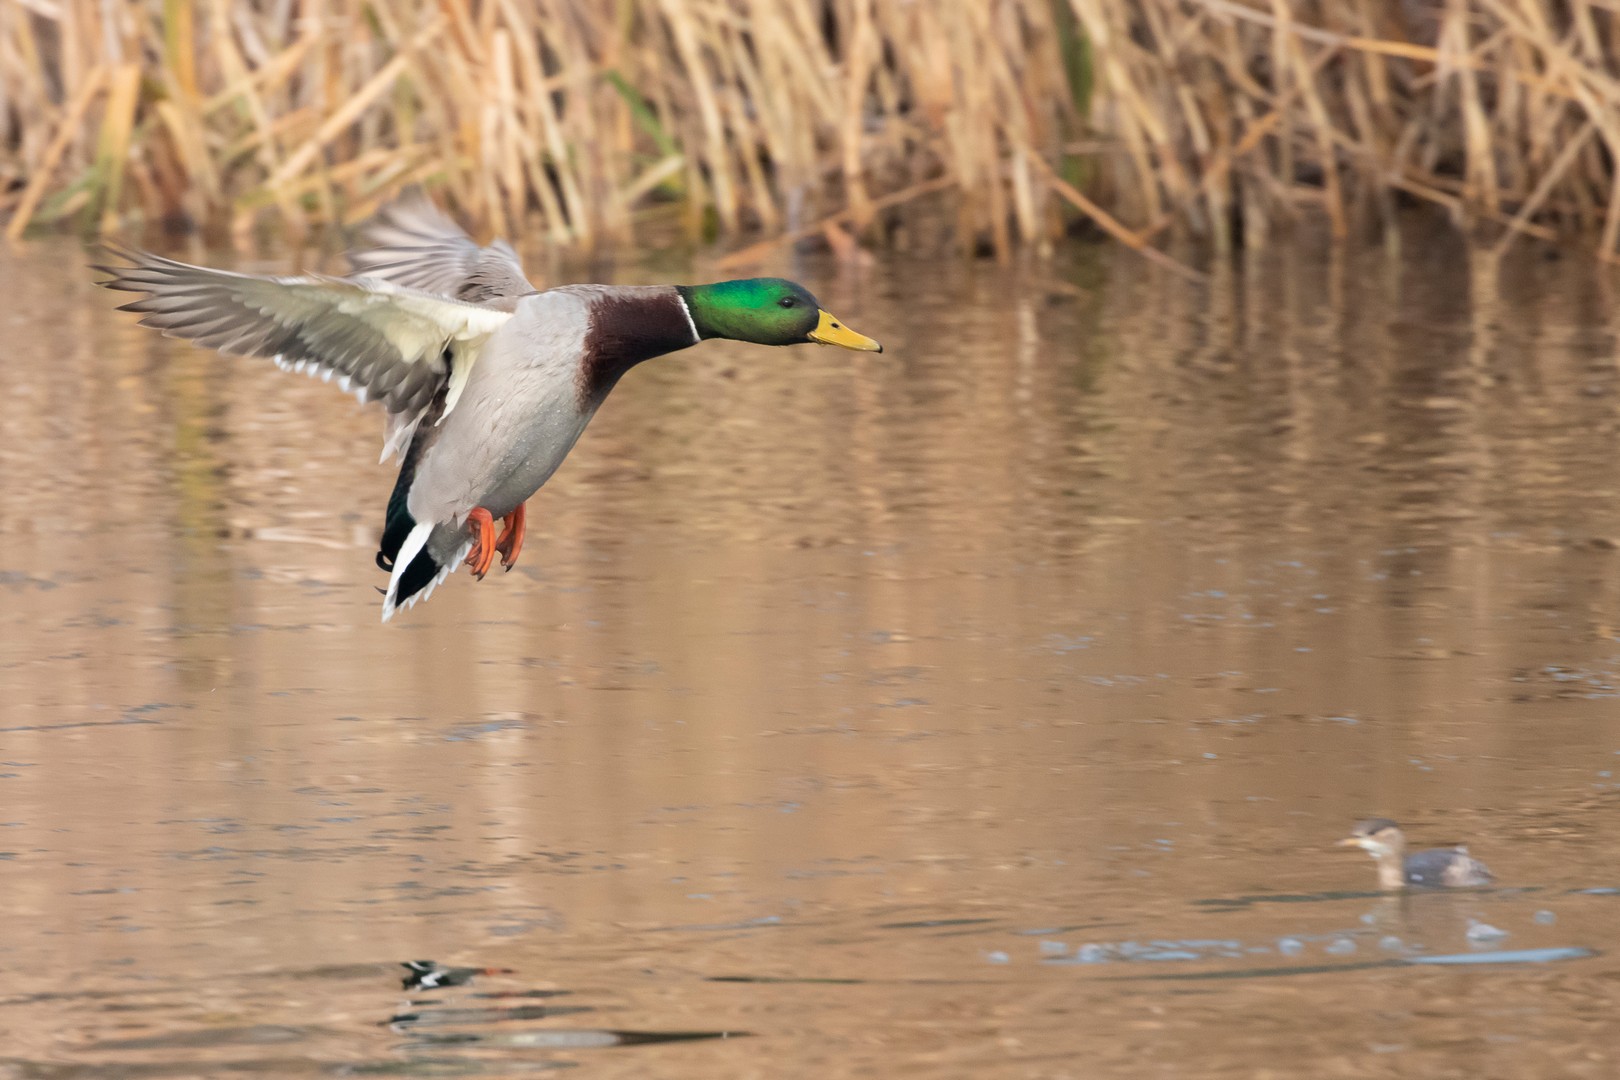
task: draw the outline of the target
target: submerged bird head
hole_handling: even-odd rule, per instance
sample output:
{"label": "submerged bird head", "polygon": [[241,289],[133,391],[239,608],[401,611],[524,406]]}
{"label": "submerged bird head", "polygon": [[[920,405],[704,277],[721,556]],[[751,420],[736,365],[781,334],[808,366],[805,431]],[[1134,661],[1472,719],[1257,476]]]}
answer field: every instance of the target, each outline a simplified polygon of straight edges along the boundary
{"label": "submerged bird head", "polygon": [[820,306],[815,297],[800,284],[777,278],[728,280],[714,284],[678,287],[701,339],[725,338],[765,345],[788,345],[814,342],[867,352],[882,352],[881,344],[850,329]]}
{"label": "submerged bird head", "polygon": [[1359,847],[1376,858],[1401,855],[1406,847],[1404,835],[1396,823],[1388,819],[1370,819],[1357,823],[1349,837],[1338,841],[1339,846]]}

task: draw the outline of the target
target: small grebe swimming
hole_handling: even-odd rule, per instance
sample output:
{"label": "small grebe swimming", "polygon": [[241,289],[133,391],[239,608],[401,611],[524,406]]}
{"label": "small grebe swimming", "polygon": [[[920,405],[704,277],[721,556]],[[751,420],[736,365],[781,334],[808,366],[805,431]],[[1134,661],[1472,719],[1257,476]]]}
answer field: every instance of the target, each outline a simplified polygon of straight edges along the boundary
{"label": "small grebe swimming", "polygon": [[1495,879],[1487,867],[1469,855],[1465,847],[1432,849],[1406,854],[1406,837],[1394,821],[1380,818],[1359,822],[1348,837],[1338,842],[1339,846],[1360,847],[1376,860],[1380,887],[1389,891],[1406,887],[1470,887],[1490,884]]}

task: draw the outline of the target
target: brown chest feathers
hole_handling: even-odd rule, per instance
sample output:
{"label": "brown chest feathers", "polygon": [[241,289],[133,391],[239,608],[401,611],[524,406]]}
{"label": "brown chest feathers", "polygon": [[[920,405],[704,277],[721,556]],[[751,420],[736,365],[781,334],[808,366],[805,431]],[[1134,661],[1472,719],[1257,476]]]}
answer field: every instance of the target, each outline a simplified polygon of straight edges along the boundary
{"label": "brown chest feathers", "polygon": [[673,287],[651,287],[605,291],[591,300],[590,328],[586,335],[580,373],[580,395],[587,408],[597,406],[627,370],[643,361],[696,344],[697,335],[683,302]]}

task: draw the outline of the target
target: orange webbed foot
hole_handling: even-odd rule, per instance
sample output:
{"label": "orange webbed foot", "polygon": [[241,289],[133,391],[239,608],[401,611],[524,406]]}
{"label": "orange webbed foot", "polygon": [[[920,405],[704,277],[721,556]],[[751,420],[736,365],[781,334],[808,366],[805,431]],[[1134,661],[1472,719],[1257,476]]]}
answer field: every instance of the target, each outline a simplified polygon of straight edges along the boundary
{"label": "orange webbed foot", "polygon": [[516,562],[523,545],[526,531],[526,504],[520,503],[514,511],[502,520],[503,530],[495,545],[495,550],[500,553],[503,571],[509,571]]}
{"label": "orange webbed foot", "polygon": [[489,511],[482,507],[476,507],[467,515],[466,524],[474,530],[474,541],[466,560],[476,578],[481,580],[489,570],[496,552],[493,518]]}

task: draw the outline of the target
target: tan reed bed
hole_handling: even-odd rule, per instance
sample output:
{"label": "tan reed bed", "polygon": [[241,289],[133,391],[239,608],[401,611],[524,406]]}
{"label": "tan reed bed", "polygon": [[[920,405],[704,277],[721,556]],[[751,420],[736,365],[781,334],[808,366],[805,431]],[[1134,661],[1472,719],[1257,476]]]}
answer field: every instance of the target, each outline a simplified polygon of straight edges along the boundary
{"label": "tan reed bed", "polygon": [[[1337,233],[1389,218],[1398,198],[1431,202],[1499,237],[1586,235],[1611,259],[1620,239],[1620,0],[611,0],[0,0],[0,217],[13,238],[29,227],[72,222],[90,230],[140,222],[206,222],[241,236],[267,217],[295,230],[364,216],[406,184],[423,181],[485,231],[538,234],[562,248],[627,243],[647,218],[676,217],[697,240],[767,238],[731,257],[743,263],[783,238],[823,234],[840,251],[893,238],[922,246],[939,238],[1004,255],[1021,245],[1044,249],[1081,217],[1161,263],[1182,268],[1151,245],[1178,232],[1223,248],[1259,241],[1300,212],[1324,213]],[[927,228],[897,228],[921,204]]]}
{"label": "tan reed bed", "polygon": [[1611,0],[1124,0],[1075,0],[1098,63],[1096,106],[1088,119],[1114,150],[1099,157],[1098,197],[1147,239],[1177,225],[1207,237],[1219,248],[1262,241],[1270,227],[1307,207],[1324,212],[1337,235],[1347,235],[1358,221],[1387,221],[1398,199],[1433,203],[1505,248],[1518,236],[1590,237],[1602,258],[1616,259],[1620,203],[1620,5]]}
{"label": "tan reed bed", "polygon": [[243,231],[265,210],[294,226],[363,215],[408,182],[426,181],[472,220],[491,231],[539,231],[557,244],[587,246],[630,240],[637,216],[655,207],[673,207],[696,237],[836,228],[865,231],[886,208],[952,187],[959,235],[1004,250],[1051,235],[1054,201],[1034,158],[1057,158],[1077,124],[1050,0],[992,4],[894,0],[289,0],[250,5],[219,0],[0,0],[0,188],[9,231],[71,218],[105,228],[129,215],[221,223]]}

